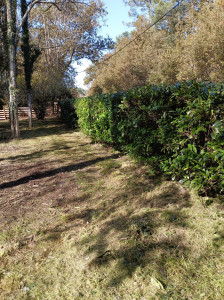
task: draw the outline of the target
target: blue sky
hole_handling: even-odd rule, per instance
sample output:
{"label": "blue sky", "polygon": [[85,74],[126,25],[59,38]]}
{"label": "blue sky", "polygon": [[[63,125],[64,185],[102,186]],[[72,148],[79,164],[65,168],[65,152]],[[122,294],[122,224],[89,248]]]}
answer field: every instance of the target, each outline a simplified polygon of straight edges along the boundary
{"label": "blue sky", "polygon": [[[99,33],[100,35],[105,36],[109,35],[111,38],[115,40],[115,38],[121,34],[126,31],[130,31],[132,29],[131,28],[124,24],[132,21],[128,14],[129,8],[129,7],[124,4],[123,0],[102,0],[105,4],[105,8],[108,13],[106,17],[106,23],[101,29]],[[81,73],[77,75],[76,79],[76,83],[78,87],[86,88],[83,83],[83,80],[85,76],[85,73]],[[82,65],[79,66],[75,65],[77,71],[79,72],[85,70],[90,64],[89,60],[84,59],[83,61],[82,59]]]}
{"label": "blue sky", "polygon": [[100,32],[101,34],[106,36],[107,34],[112,38],[114,39],[119,35],[125,31],[129,31],[131,29],[126,25],[122,23],[127,23],[131,21],[131,20],[128,14],[129,8],[129,7],[124,4],[123,0],[102,0],[105,4],[106,11],[108,12],[107,19],[107,23],[106,21],[107,26],[104,26]]}

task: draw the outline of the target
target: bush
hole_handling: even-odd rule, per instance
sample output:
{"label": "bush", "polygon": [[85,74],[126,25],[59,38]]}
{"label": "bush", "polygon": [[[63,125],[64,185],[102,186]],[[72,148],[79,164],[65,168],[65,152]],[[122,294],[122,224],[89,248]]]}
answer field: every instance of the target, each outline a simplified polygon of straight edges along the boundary
{"label": "bush", "polygon": [[95,140],[118,146],[132,156],[139,160],[155,164],[166,174],[184,183],[188,183],[204,194],[224,193],[224,100],[224,85],[220,84],[215,85],[193,82],[183,82],[172,86],[164,85],[143,87],[125,92],[107,95],[102,95],[79,99],[75,104],[81,129]]}
{"label": "bush", "polygon": [[77,121],[78,119],[74,105],[75,101],[74,99],[66,99],[68,100],[63,100],[59,102],[59,103],[61,110],[61,118],[62,122],[66,124],[69,128],[73,128],[77,127]]}
{"label": "bush", "polygon": [[38,120],[44,120],[46,112],[47,106],[47,102],[45,98],[43,98],[39,97],[41,98],[34,98],[33,101],[33,108],[35,112],[36,116]]}

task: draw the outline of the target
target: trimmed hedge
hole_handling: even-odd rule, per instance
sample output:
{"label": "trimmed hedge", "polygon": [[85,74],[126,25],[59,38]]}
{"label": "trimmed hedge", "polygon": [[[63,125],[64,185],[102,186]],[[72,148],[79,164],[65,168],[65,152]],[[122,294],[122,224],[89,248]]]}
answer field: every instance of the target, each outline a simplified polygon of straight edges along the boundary
{"label": "trimmed hedge", "polygon": [[189,184],[205,195],[211,195],[217,193],[224,193],[224,84],[209,84],[193,82],[183,82],[172,86],[164,85],[143,87],[120,93],[96,96],[79,99],[75,104],[78,117],[78,122],[82,130],[96,141],[103,142],[118,146],[136,159],[147,162],[151,162],[174,180]]}

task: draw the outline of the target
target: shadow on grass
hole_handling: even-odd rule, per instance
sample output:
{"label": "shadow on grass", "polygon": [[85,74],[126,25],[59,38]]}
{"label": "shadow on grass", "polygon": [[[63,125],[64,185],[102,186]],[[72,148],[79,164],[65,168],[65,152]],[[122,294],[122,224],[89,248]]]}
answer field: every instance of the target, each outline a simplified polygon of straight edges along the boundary
{"label": "shadow on grass", "polygon": [[[47,118],[44,120],[34,120],[32,129],[28,129],[28,120],[21,120],[20,123],[20,139],[28,139],[32,138],[41,137],[57,134],[58,135],[62,134],[67,133],[70,131],[64,124],[62,124],[59,118]],[[7,133],[7,139],[1,140],[0,139],[0,143],[6,143],[10,142],[10,125],[8,122],[4,121],[5,122],[0,122],[0,133],[3,132]]]}
{"label": "shadow on grass", "polygon": [[[183,209],[190,206],[190,194],[181,187],[172,183],[160,190],[159,189],[161,178],[148,177],[148,181],[144,181],[141,177],[135,177],[135,182],[127,178],[123,183],[122,187],[118,187],[119,191],[107,203],[99,201],[99,205],[91,208],[91,201],[89,204],[89,209],[76,213],[67,216],[65,222],[68,225],[60,233],[68,231],[70,227],[70,222],[81,222],[81,224],[97,224],[97,228],[95,232],[91,230],[91,234],[80,241],[79,246],[86,249],[85,255],[95,254],[89,265],[90,268],[106,268],[110,270],[106,280],[108,287],[116,286],[121,284],[125,278],[132,277],[136,270],[140,268],[143,272],[150,272],[152,277],[154,273],[163,283],[165,287],[168,283],[169,274],[167,270],[166,261],[171,260],[177,261],[183,257],[190,255],[190,249],[186,246],[184,233],[184,229],[191,226],[187,221],[187,216]],[[147,188],[152,195],[146,199],[142,194]],[[132,202],[134,209],[129,211],[129,203]],[[60,234],[55,237],[60,239]]]}
{"label": "shadow on grass", "polygon": [[[65,127],[58,119],[49,119],[42,121],[37,121],[36,119],[35,126],[32,130],[22,130],[20,139],[28,139],[53,135],[60,135],[71,132],[75,132],[67,129]],[[15,161],[15,160],[22,161],[26,161],[31,159],[40,158],[47,154],[52,152],[55,151],[69,150],[73,147],[67,145],[66,141],[62,139],[61,143],[60,141],[53,142],[53,144],[50,149],[46,150],[35,151],[35,152],[27,154],[23,154],[15,156],[11,156],[6,158],[1,158],[0,161],[6,160],[10,160]],[[0,141],[0,143],[5,143],[10,141],[8,140],[6,141]],[[68,141],[70,145],[73,141]],[[73,143],[76,144],[76,140]],[[41,126],[45,126],[46,127],[41,127]]]}
{"label": "shadow on grass", "polygon": [[[47,150],[43,150],[37,151],[27,154],[23,154],[15,156],[10,156],[6,158],[2,159],[0,157],[0,161],[6,160],[17,161],[25,161],[37,158],[41,158],[47,154],[56,151],[67,151],[73,148],[73,147],[66,145],[66,143],[64,140],[60,142],[56,142]],[[70,140],[69,144],[73,143]],[[74,142],[75,144],[75,141]]]}
{"label": "shadow on grass", "polygon": [[[175,224],[178,228],[184,228],[188,226],[186,222],[186,217],[178,208],[169,210],[169,218],[160,218],[160,210],[139,214],[141,215],[128,214],[115,218],[108,222],[104,223],[103,228],[99,231],[97,235],[93,236],[89,239],[83,240],[81,244],[85,245],[92,244],[86,252],[87,255],[94,253],[94,259],[90,262],[90,267],[94,266],[98,268],[105,266],[110,266],[110,262],[115,261],[111,271],[111,278],[107,281],[108,286],[120,285],[126,277],[132,277],[137,268],[141,268],[143,272],[146,265],[149,271],[151,265],[151,275],[156,274],[167,285],[167,273],[165,265],[165,259],[177,260],[188,255],[190,250],[184,245],[184,236],[180,233],[174,233],[173,230],[161,232],[162,227],[169,228],[171,224]],[[113,244],[108,244],[108,239],[111,235],[111,232],[115,232],[121,240],[124,239],[114,250]],[[164,203],[165,207],[168,204]]]}
{"label": "shadow on grass", "polygon": [[111,155],[113,156],[104,157],[100,157],[92,160],[86,161],[76,164],[66,166],[58,168],[44,172],[35,173],[31,175],[20,178],[20,179],[4,183],[0,185],[0,189],[4,189],[13,187],[21,185],[29,182],[35,180],[53,176],[61,173],[70,172],[78,170],[83,169],[99,162],[106,160],[106,159],[115,158],[119,157],[119,155]]}
{"label": "shadow on grass", "polygon": [[[126,277],[131,277],[139,266],[144,273],[144,267],[151,268],[151,274],[156,272],[166,284],[167,278],[165,263],[165,258],[177,260],[182,257],[188,255],[189,251],[184,242],[184,238],[183,229],[189,226],[187,222],[187,217],[182,209],[190,206],[190,196],[188,192],[173,184],[152,196],[147,200],[142,197],[142,191],[146,187],[142,184],[141,188],[141,179],[136,177],[136,184],[130,189],[130,183],[127,179],[126,185],[117,197],[108,207],[100,206],[94,215],[98,216],[98,220],[103,222],[100,229],[97,233],[86,238],[81,241],[81,246],[85,245],[88,249],[86,255],[94,254],[95,258],[91,261],[90,266],[99,268],[103,266],[110,268],[110,264],[113,260],[113,266],[111,270],[111,274],[107,281],[108,286],[120,285]],[[136,210],[128,212],[127,210],[120,214],[120,216],[113,217],[113,213],[124,204],[124,199],[123,195],[125,190],[129,191],[125,200],[133,201]],[[147,182],[152,193],[158,187],[160,179],[153,185],[151,181]],[[111,233],[115,236],[118,243],[107,242],[113,239]],[[82,218],[82,214],[73,217]],[[104,222],[108,217],[110,217],[109,221]],[[87,221],[86,215],[84,221]],[[90,218],[93,214],[92,211]]]}
{"label": "shadow on grass", "polygon": [[[59,151],[61,155],[64,150],[65,154],[69,154],[68,153],[67,151],[73,149],[73,147],[67,145],[66,141],[64,140],[55,142],[51,143],[54,144],[47,150],[43,150],[37,151],[27,154],[23,154],[15,156],[10,156],[6,158],[0,158],[0,162],[5,160],[18,161],[26,161],[38,158],[41,158],[48,154],[57,151],[58,153]],[[90,144],[91,143],[85,143],[87,144],[82,144],[78,145],[80,149]],[[69,141],[69,145],[73,144],[77,145],[77,141]],[[68,131],[65,132],[68,133]]]}

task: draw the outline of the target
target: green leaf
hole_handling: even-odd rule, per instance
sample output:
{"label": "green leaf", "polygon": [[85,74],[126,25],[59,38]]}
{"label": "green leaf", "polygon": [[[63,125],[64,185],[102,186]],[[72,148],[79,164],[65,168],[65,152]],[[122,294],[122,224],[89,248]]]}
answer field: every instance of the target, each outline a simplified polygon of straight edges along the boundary
{"label": "green leaf", "polygon": [[188,144],[188,149],[192,151],[193,146],[190,144]]}
{"label": "green leaf", "polygon": [[196,149],[195,145],[193,145],[192,148],[195,153],[197,153],[197,147]]}

